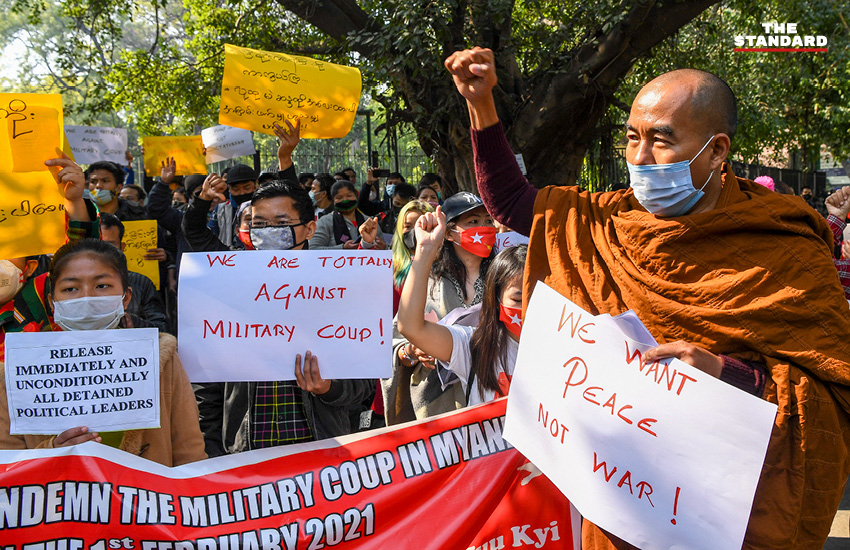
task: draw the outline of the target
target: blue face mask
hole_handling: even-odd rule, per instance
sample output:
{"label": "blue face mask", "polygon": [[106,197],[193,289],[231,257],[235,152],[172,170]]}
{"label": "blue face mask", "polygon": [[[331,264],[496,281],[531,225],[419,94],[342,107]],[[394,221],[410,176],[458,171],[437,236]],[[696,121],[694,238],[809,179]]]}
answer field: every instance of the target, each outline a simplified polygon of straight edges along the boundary
{"label": "blue face mask", "polygon": [[386,191],[387,195],[391,197],[393,196],[395,192],[396,184],[387,184],[386,187]]}
{"label": "blue face mask", "polygon": [[101,189],[97,189],[92,198],[95,203],[100,206],[106,205],[111,202],[115,197],[115,193],[111,190]]}
{"label": "blue face mask", "polygon": [[691,180],[690,165],[705,149],[716,136],[712,136],[691,160],[667,164],[634,165],[627,162],[630,178],[630,184],[639,203],[651,213],[657,216],[668,217],[674,217],[684,215],[704,196],[703,190],[713,175],[713,170],[700,189],[696,189]]}

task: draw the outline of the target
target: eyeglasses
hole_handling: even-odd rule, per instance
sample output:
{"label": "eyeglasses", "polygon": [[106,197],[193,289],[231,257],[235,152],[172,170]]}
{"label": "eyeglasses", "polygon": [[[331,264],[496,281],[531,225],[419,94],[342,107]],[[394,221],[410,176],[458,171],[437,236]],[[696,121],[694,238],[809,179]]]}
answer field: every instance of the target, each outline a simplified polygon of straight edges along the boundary
{"label": "eyeglasses", "polygon": [[298,226],[303,225],[308,222],[296,222],[290,223],[270,222],[263,220],[258,220],[249,222],[249,229],[257,229],[277,227],[294,227]]}

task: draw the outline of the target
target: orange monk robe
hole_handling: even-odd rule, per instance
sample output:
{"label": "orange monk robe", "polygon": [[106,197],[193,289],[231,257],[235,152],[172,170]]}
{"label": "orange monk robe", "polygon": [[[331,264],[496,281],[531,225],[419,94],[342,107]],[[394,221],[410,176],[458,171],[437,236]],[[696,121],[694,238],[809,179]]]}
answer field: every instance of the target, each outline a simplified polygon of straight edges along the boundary
{"label": "orange monk robe", "polygon": [[[682,339],[717,353],[765,364],[769,372],[763,398],[779,406],[744,542],[744,549],[821,549],[829,532],[850,468],[850,314],[831,255],[832,236],[824,219],[799,199],[774,193],[751,181],[739,179],[724,164],[722,192],[715,210],[676,218],[656,218],[640,206],[631,191],[591,194],[568,187],[550,187],[540,191],[536,200],[524,285],[526,301],[536,280],[542,280],[591,313],[617,314],[632,308],[660,343]],[[609,549],[615,547],[600,529],[586,521],[583,530],[583,549]]]}

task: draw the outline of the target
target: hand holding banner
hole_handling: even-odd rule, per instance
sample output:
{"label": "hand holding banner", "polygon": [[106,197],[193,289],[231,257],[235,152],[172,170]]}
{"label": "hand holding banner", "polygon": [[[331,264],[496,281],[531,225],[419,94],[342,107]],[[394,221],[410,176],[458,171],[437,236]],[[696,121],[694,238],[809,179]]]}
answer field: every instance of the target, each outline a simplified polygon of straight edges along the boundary
{"label": "hand holding banner", "polygon": [[589,314],[541,282],[537,283],[527,309],[508,405],[505,437],[560,488],[587,520],[643,550],[678,548],[722,550],[741,549],[777,408],[676,359],[643,365],[641,354],[651,347],[627,338],[617,326],[627,320]]}
{"label": "hand holding banner", "polygon": [[169,157],[174,157],[176,164],[176,175],[207,174],[207,168],[203,150],[203,144],[201,135],[193,136],[160,137],[152,136],[142,138],[144,153],[144,161],[145,171],[148,176],[155,176],[160,174],[161,168],[161,163]]}
{"label": "hand holding banner", "polygon": [[284,126],[284,118],[292,121],[301,120],[301,138],[343,138],[351,129],[360,99],[362,84],[360,72],[357,68],[338,65],[310,58],[256,50],[225,44],[225,59],[219,123],[273,135],[273,124]]}

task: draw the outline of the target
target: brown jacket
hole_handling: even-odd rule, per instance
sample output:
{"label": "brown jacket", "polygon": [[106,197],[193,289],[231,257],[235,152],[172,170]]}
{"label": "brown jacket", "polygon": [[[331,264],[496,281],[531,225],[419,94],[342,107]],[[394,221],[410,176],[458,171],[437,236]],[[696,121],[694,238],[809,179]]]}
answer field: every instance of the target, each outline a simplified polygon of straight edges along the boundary
{"label": "brown jacket", "polygon": [[[640,206],[631,191],[591,194],[571,188],[545,188],[537,196],[523,292],[526,300],[536,280],[542,280],[590,312],[616,314],[632,308],[660,343],[683,339],[716,353],[766,364],[769,374],[763,397],[779,407],[744,541],[744,549],[821,549],[829,533],[850,469],[850,314],[831,255],[832,236],[823,218],[797,198],[780,195],[736,176],[724,166],[723,186],[717,207],[708,212],[674,218],[656,218]],[[582,546],[586,549],[628,548],[585,521]]]}
{"label": "brown jacket", "polygon": [[[125,431],[119,449],[170,467],[205,459],[203,438],[198,423],[198,409],[190,383],[177,353],[177,341],[172,335],[159,334],[160,360],[160,428]],[[39,435],[9,435],[10,421],[8,410],[4,367],[0,364],[0,449],[8,450],[21,449],[52,448],[55,436]]]}

